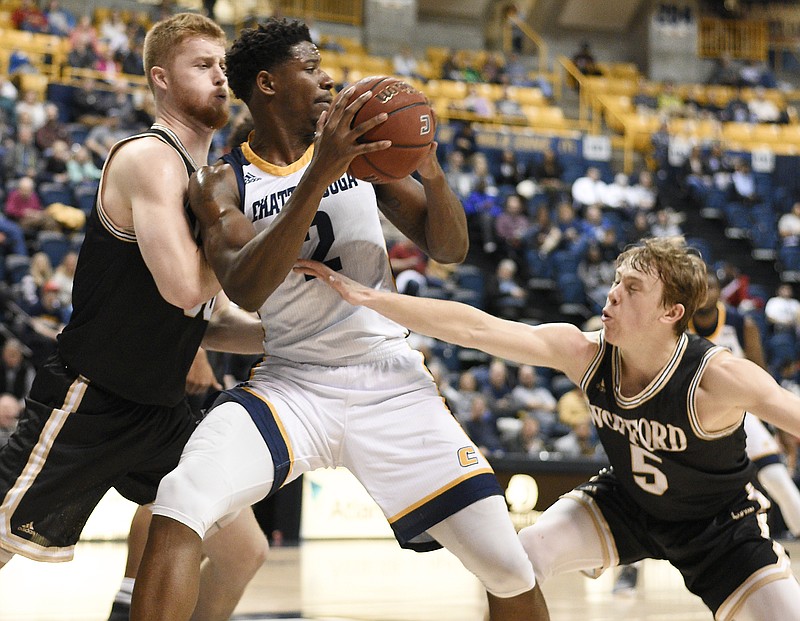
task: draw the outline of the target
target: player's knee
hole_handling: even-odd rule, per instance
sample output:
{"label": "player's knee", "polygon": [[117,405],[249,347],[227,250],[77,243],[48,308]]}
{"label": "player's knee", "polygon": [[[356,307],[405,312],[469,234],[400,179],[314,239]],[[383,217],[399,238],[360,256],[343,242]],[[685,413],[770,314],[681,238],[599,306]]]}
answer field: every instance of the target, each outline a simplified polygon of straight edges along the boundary
{"label": "player's knee", "polygon": [[550,578],[553,574],[553,569],[555,560],[554,555],[555,546],[548,546],[546,540],[547,536],[545,530],[535,524],[532,526],[526,527],[519,532],[519,538],[536,575],[536,579],[539,584]]}
{"label": "player's knee", "polygon": [[152,513],[170,517],[185,524],[197,532],[202,538],[213,524],[225,514],[227,510],[220,507],[218,500],[221,496],[216,491],[220,489],[225,489],[225,485],[218,475],[209,475],[209,469],[200,469],[189,467],[183,467],[183,463],[161,480]]}
{"label": "player's knee", "polygon": [[536,579],[528,559],[521,554],[497,559],[491,566],[491,571],[483,580],[484,586],[488,592],[499,598],[510,598],[529,591],[536,585]]}

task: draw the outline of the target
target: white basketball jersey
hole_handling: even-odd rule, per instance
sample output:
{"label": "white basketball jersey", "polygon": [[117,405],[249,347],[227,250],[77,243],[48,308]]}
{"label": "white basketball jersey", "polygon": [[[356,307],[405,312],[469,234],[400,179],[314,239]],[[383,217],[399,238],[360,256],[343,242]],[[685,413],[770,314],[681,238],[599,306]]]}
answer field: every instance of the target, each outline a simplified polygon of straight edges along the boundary
{"label": "white basketball jersey", "polygon": [[[264,346],[267,354],[296,362],[326,365],[339,365],[366,362],[384,357],[407,336],[405,328],[369,309],[348,304],[326,284],[291,271],[285,280],[266,301],[259,311],[265,334]],[[373,288],[390,290],[394,288],[385,242],[380,223],[375,192],[371,184],[346,174],[326,190],[298,258],[319,260],[356,281]],[[312,157],[313,145],[298,162],[285,167],[275,166],[259,158],[250,148],[247,142],[223,158],[236,170],[242,200],[242,210],[259,232],[270,227],[291,196]]]}

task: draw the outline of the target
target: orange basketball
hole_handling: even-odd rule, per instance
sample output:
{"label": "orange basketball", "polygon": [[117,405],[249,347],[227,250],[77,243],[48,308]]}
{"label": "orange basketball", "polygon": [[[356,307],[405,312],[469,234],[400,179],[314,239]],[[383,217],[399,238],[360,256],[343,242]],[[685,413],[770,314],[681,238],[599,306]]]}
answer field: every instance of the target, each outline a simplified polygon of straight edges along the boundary
{"label": "orange basketball", "polygon": [[425,95],[407,83],[397,78],[386,76],[371,76],[363,79],[356,83],[354,91],[350,97],[351,101],[369,89],[373,94],[356,114],[353,120],[353,127],[382,112],[387,112],[388,120],[368,132],[361,139],[362,143],[382,140],[392,140],[392,146],[388,149],[358,156],[354,158],[349,168],[350,173],[357,178],[373,183],[384,183],[399,180],[411,174],[429,151],[435,132],[435,122],[432,110]]}

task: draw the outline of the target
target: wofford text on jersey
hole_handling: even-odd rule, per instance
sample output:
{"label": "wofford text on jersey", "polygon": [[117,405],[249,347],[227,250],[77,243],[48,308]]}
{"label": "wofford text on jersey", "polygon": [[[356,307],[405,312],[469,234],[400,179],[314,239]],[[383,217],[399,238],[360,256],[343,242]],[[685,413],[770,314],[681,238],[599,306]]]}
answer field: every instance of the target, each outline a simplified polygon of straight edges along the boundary
{"label": "wofford text on jersey", "polygon": [[687,449],[687,439],[683,430],[670,424],[665,425],[657,421],[644,418],[634,419],[627,419],[595,405],[591,405],[590,408],[592,420],[598,429],[606,427],[623,435],[627,435],[630,442],[651,451],[659,450],[673,452],[681,452]]}

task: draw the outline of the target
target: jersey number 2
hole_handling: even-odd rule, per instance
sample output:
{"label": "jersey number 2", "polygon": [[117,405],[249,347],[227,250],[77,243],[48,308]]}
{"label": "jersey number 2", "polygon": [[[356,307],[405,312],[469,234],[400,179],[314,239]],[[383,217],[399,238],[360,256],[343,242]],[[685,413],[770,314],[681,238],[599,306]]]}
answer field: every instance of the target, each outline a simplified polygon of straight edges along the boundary
{"label": "jersey number 2", "polygon": [[[318,261],[323,263],[334,271],[339,271],[343,268],[339,256],[325,259],[335,239],[332,222],[328,214],[324,212],[318,211],[315,216],[310,226],[317,228],[318,242],[311,257],[312,260]],[[306,281],[313,279],[313,276],[305,275]],[[306,237],[306,241],[310,241],[310,231]]]}

